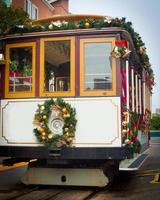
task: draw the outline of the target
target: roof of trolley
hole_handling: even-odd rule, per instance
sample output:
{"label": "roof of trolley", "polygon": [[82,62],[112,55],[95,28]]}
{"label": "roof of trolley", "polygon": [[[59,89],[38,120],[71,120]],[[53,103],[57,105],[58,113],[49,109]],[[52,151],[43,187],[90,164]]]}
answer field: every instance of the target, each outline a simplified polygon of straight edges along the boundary
{"label": "roof of trolley", "polygon": [[2,40],[11,39],[19,39],[28,37],[40,37],[45,36],[45,37],[53,35],[56,36],[72,35],[97,34],[103,34],[103,33],[112,35],[116,36],[117,33],[121,34],[122,39],[129,41],[131,50],[134,54],[136,56],[136,60],[138,60],[138,65],[139,65],[146,70],[152,79],[152,86],[154,83],[154,77],[150,62],[147,53],[146,55],[146,50],[145,45],[138,33],[134,31],[133,27],[131,22],[127,22],[125,18],[113,18],[109,16],[96,15],[90,14],[71,14],[67,15],[58,15],[48,18],[33,21],[26,26],[20,25],[19,26],[15,25],[15,29],[11,30],[8,34],[1,38]]}
{"label": "roof of trolley", "polygon": [[68,15],[54,15],[53,17],[45,18],[33,21],[32,23],[35,24],[41,24],[49,22],[62,21],[72,22],[76,21],[85,20],[103,19],[105,16],[100,15],[86,14],[70,14]]}

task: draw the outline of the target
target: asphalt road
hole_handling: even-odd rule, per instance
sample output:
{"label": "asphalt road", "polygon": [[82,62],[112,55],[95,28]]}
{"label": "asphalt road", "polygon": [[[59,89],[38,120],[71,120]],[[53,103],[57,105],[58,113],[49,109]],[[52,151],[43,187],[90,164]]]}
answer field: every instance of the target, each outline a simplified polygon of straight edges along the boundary
{"label": "asphalt road", "polygon": [[[151,138],[149,152],[149,156],[141,167],[139,171],[135,172],[126,172],[121,171],[118,176],[114,184],[99,192],[95,195],[88,199],[95,200],[144,200],[142,199],[149,200],[159,200],[160,198],[160,141],[160,137],[155,139],[155,138]],[[5,193],[7,195],[14,188],[18,188],[20,185],[20,177],[24,174],[27,167],[22,167],[12,170],[8,170],[4,172],[0,172],[0,198],[2,194],[5,200],[5,196],[4,191],[9,191]],[[89,192],[90,188],[89,189],[76,187],[71,194],[78,194],[81,189],[81,194]],[[71,187],[63,188],[61,187],[58,191],[63,189],[62,199],[66,199],[66,195],[72,189]],[[52,187],[53,192],[58,189]],[[67,199],[73,199],[69,195]],[[80,195],[77,196],[82,199]],[[49,185],[48,187],[47,189],[49,189]],[[60,199],[62,198],[57,198]]]}

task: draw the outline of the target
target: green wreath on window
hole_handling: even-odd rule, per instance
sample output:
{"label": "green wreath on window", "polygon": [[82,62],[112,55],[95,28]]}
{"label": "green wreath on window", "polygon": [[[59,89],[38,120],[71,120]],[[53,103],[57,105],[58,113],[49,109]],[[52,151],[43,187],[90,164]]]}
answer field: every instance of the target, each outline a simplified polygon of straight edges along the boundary
{"label": "green wreath on window", "polygon": [[50,99],[51,100],[46,100],[43,105],[38,105],[38,109],[36,111],[34,118],[33,124],[37,126],[38,127],[33,130],[35,134],[35,135],[40,143],[42,143],[48,146],[60,147],[65,146],[70,146],[72,145],[75,134],[77,121],[75,117],[76,115],[76,109],[72,108],[70,104],[65,102],[62,98],[57,98],[56,100]]}

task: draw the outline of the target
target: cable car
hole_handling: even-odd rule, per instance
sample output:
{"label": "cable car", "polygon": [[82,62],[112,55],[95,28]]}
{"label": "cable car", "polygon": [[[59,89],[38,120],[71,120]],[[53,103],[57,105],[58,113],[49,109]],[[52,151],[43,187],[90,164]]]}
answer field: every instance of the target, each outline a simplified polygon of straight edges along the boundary
{"label": "cable car", "polygon": [[0,156],[8,158],[3,163],[8,164],[36,159],[36,162],[31,162],[25,175],[22,179],[22,183],[29,184],[99,186],[102,187],[108,184],[119,170],[137,170],[148,156],[150,110],[152,87],[154,83],[153,73],[145,49],[140,37],[134,30],[129,23],[122,19],[93,15],[70,15],[66,16],[58,16],[33,22],[29,27],[17,26],[11,32],[0,39],[1,45],[1,53],[5,58],[5,62],[1,55],[0,72],[0,141]]}

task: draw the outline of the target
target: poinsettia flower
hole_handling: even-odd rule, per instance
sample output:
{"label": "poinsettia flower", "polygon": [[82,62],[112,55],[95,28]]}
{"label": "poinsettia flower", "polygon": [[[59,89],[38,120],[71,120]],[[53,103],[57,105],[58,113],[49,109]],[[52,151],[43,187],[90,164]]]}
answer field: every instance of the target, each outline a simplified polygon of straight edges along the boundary
{"label": "poinsettia flower", "polygon": [[104,22],[111,23],[112,22],[112,18],[110,16],[106,16],[104,20]]}
{"label": "poinsettia flower", "polygon": [[68,23],[68,22],[64,20],[63,22],[62,20],[62,24],[67,25]]}
{"label": "poinsettia flower", "polygon": [[53,25],[59,27],[59,29],[62,25],[62,22],[58,20],[58,21],[52,23]]}

